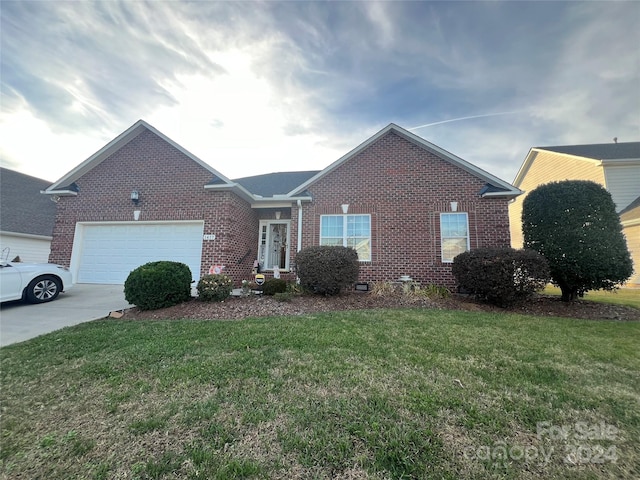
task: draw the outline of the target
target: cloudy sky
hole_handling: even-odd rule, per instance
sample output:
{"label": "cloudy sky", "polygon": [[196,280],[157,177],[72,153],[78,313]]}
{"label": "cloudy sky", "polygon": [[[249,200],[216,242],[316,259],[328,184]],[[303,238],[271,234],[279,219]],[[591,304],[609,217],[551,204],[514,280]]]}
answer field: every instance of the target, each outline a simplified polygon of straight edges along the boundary
{"label": "cloudy sky", "polygon": [[640,2],[211,2],[123,2],[1,1],[1,54],[0,160],[3,166],[54,182],[141,118],[231,179],[268,172],[322,169],[392,121],[511,183],[531,146],[640,140]]}

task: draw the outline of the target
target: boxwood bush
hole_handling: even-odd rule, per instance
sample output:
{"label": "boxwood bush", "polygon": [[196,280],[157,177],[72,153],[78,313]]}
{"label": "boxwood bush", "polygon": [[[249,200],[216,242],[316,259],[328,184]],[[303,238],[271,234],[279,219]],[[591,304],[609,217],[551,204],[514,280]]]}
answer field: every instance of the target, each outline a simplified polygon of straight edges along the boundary
{"label": "boxwood bush", "polygon": [[297,273],[302,287],[317,294],[330,295],[338,294],[342,288],[349,286],[357,281],[359,273],[359,263],[357,253],[354,249],[340,246],[312,246],[302,249],[296,256]]}
{"label": "boxwood bush", "polygon": [[156,261],[147,263],[131,271],[126,280],[124,286],[125,300],[143,310],[152,310],[176,305],[190,299],[192,276],[189,267],[183,263],[171,261]]}
{"label": "boxwood bush", "polygon": [[199,299],[206,301],[222,301],[229,297],[233,289],[233,283],[230,277],[223,274],[208,274],[201,277],[197,285],[197,288]]}
{"label": "boxwood bush", "polygon": [[460,288],[474,294],[478,298],[493,304],[501,306],[507,306],[530,296],[537,291],[543,289],[550,279],[550,273],[548,264],[545,258],[533,250],[517,250],[510,248],[481,248],[462,253],[454,258],[452,270]]}
{"label": "boxwood bush", "polygon": [[264,284],[262,285],[261,289],[264,295],[268,295],[272,296],[278,293],[285,293],[287,290],[287,282],[282,279],[270,278],[265,280]]}

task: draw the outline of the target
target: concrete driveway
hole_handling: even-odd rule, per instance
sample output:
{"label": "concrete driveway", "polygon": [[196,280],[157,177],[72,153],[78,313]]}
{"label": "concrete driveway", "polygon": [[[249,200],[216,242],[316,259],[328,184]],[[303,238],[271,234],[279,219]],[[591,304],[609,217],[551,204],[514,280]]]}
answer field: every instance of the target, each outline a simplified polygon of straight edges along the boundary
{"label": "concrete driveway", "polygon": [[56,300],[42,304],[29,304],[18,302],[7,302],[0,305],[0,347],[23,341],[69,326],[105,317],[112,311],[120,310],[131,307],[125,299],[122,285],[75,284],[68,292],[61,293]]}

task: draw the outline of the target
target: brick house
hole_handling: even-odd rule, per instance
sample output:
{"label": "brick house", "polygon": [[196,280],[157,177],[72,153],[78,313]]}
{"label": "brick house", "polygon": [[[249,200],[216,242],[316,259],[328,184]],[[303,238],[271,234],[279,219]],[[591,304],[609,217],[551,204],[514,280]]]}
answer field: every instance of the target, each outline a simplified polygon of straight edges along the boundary
{"label": "brick house", "polygon": [[398,126],[391,124],[321,171],[275,173],[231,180],[141,120],[44,191],[58,203],[50,260],[70,266],[77,283],[123,283],[131,269],[152,260],[178,260],[190,266],[195,280],[218,265],[238,283],[250,277],[255,261],[268,276],[276,270],[285,278],[295,278],[294,263],[296,252],[307,246],[320,244],[352,246],[357,250],[361,263],[360,281],[394,280],[405,274],[422,283],[454,285],[450,264],[455,255],[470,248],[510,245],[508,202],[520,194],[520,190]]}
{"label": "brick house", "polygon": [[640,142],[615,143],[537,147],[531,148],[513,182],[515,186],[523,190],[524,194],[511,203],[509,209],[512,244],[514,248],[522,248],[523,240],[521,215],[523,202],[526,195],[540,185],[556,181],[571,180],[588,180],[600,184],[609,191],[616,206],[634,265],[635,272],[626,284],[630,286],[640,286]]}

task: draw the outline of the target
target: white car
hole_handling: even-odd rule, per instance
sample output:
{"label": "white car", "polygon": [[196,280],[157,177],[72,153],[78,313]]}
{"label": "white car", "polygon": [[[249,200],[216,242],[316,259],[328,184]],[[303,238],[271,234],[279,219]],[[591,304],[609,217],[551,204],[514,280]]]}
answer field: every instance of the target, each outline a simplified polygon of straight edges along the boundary
{"label": "white car", "polygon": [[57,264],[35,264],[0,261],[0,302],[15,300],[25,300],[30,303],[41,303],[54,300],[61,292],[69,290],[73,286],[72,275],[68,268]]}

